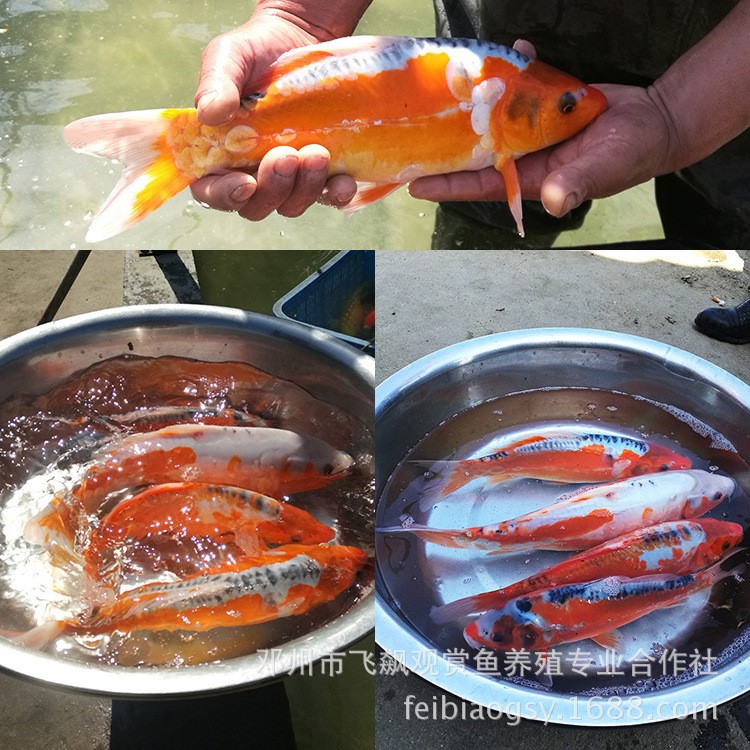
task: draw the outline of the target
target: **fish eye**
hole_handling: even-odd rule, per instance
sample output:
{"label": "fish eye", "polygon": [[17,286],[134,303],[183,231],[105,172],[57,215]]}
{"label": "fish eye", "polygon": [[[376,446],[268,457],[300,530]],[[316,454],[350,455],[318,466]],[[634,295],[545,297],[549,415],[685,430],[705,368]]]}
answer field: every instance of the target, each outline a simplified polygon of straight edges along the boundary
{"label": "fish eye", "polygon": [[491,634],[490,638],[493,642],[498,643],[504,643],[505,639],[504,633],[500,631],[496,631]]}
{"label": "fish eye", "polygon": [[719,491],[717,491],[714,496],[713,499],[716,501],[721,500],[723,497],[723,493]]}
{"label": "fish eye", "polygon": [[722,550],[724,550],[724,551],[729,548],[730,544],[729,541],[724,541],[722,546]]}
{"label": "fish eye", "polygon": [[525,598],[517,600],[516,605],[517,609],[521,612],[525,613],[530,611],[532,606],[531,602],[528,598]]}
{"label": "fish eye", "polygon": [[659,467],[659,471],[664,472],[662,471],[667,471],[670,469],[670,465],[668,464],[664,464]]}
{"label": "fish eye", "polygon": [[325,464],[322,468],[322,473],[325,475],[330,475],[333,473],[334,469],[333,465],[329,463]]}
{"label": "fish eye", "polygon": [[577,104],[576,96],[569,92],[565,92],[560,98],[558,102],[558,108],[561,113],[567,115],[574,111]]}

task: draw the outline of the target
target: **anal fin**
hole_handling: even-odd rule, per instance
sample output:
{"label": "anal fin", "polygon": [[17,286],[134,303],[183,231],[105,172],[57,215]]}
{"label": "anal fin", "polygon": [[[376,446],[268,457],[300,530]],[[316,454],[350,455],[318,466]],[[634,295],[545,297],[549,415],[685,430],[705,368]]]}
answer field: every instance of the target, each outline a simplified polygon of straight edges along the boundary
{"label": "anal fin", "polygon": [[347,204],[338,208],[347,215],[350,215],[363,208],[382,199],[402,186],[405,183],[360,183],[357,192],[351,201]]}

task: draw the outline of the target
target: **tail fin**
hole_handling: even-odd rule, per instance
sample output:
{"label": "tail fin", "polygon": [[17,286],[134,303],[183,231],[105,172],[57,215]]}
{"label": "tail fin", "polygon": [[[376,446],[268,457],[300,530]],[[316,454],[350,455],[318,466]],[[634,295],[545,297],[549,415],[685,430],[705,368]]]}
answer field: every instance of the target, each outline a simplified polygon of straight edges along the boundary
{"label": "tail fin", "polygon": [[421,525],[414,524],[414,525],[404,527],[400,526],[384,527],[376,529],[377,533],[387,534],[412,533],[422,539],[445,547],[464,548],[468,546],[468,539],[466,544],[460,544],[460,540],[462,533],[460,530],[443,529],[436,529]]}
{"label": "tail fin", "polygon": [[[489,483],[501,483],[510,480],[514,476],[500,472],[495,468],[491,473],[482,462],[474,459],[454,460],[409,459],[406,463],[423,466],[428,479],[442,477],[445,473],[446,481],[439,493],[438,500],[457,491],[476,478],[484,477]],[[427,507],[430,502],[425,503]]]}
{"label": "tail fin", "polygon": [[432,620],[437,624],[445,624],[468,616],[477,613],[483,613],[490,610],[500,610],[511,597],[505,595],[502,589],[497,591],[491,591],[463,598],[434,608],[430,614]]}
{"label": "tail fin", "polygon": [[69,124],[64,131],[65,141],[73,150],[120,162],[124,168],[122,176],[107,200],[96,215],[86,235],[86,242],[99,242],[115,235],[135,224],[193,182],[194,178],[186,174],[177,167],[167,141],[167,132],[172,121],[186,110],[146,110],[142,111],[100,115],[84,118]]}
{"label": "tail fin", "polygon": [[67,624],[62,621],[51,621],[35,627],[24,633],[20,633],[5,631],[1,634],[15,643],[33,649],[40,650],[65,631]]}

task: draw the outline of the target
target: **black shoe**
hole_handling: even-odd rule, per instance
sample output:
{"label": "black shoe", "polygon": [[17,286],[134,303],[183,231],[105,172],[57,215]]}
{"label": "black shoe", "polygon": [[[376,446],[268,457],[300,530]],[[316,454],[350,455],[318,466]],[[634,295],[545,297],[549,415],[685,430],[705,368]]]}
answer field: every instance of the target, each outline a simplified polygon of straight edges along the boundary
{"label": "black shoe", "polygon": [[703,333],[713,338],[733,344],[743,344],[750,343],[750,299],[736,307],[720,308],[707,308],[700,312],[695,319],[695,325]]}

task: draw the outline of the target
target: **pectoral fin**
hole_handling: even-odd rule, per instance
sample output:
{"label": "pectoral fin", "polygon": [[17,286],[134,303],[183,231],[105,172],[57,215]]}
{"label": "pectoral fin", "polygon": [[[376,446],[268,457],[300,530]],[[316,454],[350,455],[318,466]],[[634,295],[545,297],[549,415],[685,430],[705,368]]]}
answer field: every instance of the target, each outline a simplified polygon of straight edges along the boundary
{"label": "pectoral fin", "polygon": [[494,167],[500,172],[503,178],[506,190],[509,208],[514,219],[515,219],[518,233],[521,237],[525,236],[522,217],[522,211],[521,194],[515,162],[513,158],[504,157],[497,160]]}
{"label": "pectoral fin", "polygon": [[594,642],[603,647],[618,651],[622,651],[623,641],[622,635],[619,630],[614,629],[590,637]]}

